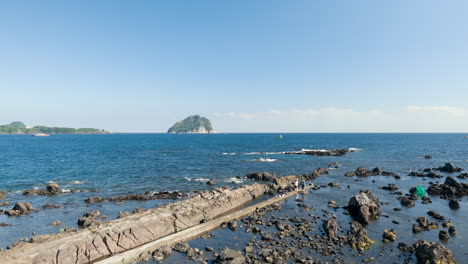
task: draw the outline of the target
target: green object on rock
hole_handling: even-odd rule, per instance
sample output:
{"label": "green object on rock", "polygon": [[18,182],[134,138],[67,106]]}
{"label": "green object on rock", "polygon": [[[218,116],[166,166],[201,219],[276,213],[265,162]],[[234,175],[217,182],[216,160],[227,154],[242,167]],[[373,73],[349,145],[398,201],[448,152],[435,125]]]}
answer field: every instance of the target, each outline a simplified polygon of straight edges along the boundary
{"label": "green object on rock", "polygon": [[419,197],[421,197],[425,195],[426,194],[426,190],[421,186],[417,186],[415,189],[415,192],[414,193]]}

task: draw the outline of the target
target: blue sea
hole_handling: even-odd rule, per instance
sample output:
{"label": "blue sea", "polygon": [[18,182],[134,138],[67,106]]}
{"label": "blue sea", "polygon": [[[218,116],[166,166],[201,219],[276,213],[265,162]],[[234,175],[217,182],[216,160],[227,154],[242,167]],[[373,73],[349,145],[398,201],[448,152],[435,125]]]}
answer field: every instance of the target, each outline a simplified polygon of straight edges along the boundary
{"label": "blue sea", "polygon": [[[0,135],[0,190],[8,191],[7,198],[1,201],[11,203],[0,208],[4,210],[11,209],[15,202],[29,201],[38,211],[25,216],[15,217],[0,216],[0,223],[8,223],[12,226],[0,227],[0,247],[4,248],[21,238],[31,237],[32,233],[38,234],[53,233],[64,227],[76,227],[76,221],[83,213],[96,209],[107,215],[108,220],[115,219],[120,211],[130,211],[136,207],[150,208],[172,201],[160,200],[140,202],[128,201],[121,205],[109,202],[88,205],[84,201],[87,197],[97,195],[105,197],[127,194],[143,193],[147,191],[177,191],[186,193],[223,186],[235,186],[252,183],[244,177],[248,172],[265,171],[274,173],[278,176],[309,173],[316,169],[338,161],[342,165],[316,180],[318,185],[334,181],[353,187],[341,193],[343,201],[360,189],[370,189],[383,196],[388,196],[388,192],[377,188],[393,182],[405,193],[415,185],[429,186],[429,181],[442,181],[445,179],[425,179],[407,176],[410,171],[442,166],[447,162],[453,162],[456,166],[468,169],[468,139],[464,138],[465,134],[349,134],[343,133],[311,134],[281,134],[267,133],[262,134],[120,134],[98,135],[52,135],[48,137],[33,137],[26,135]],[[449,244],[456,242],[466,246],[468,239],[466,217],[466,197],[461,199],[462,208],[456,211],[448,209],[447,201],[432,196],[433,205],[418,205],[414,208],[404,209],[400,214],[423,216],[427,210],[436,209],[456,223],[458,234],[448,245],[460,254],[468,250]],[[372,177],[357,181],[352,177],[344,177],[345,172],[354,170],[361,165],[371,168],[378,167],[383,170],[395,172],[403,177],[400,181],[390,177]],[[355,150],[341,157],[319,157],[307,155],[286,155],[282,152],[306,149],[343,149],[344,148]],[[53,196],[23,196],[22,191],[31,188],[43,189],[50,182],[58,183],[63,190],[80,189],[84,192],[67,193]],[[41,206],[47,203],[60,204],[62,208],[44,210]],[[205,185],[209,179],[216,179],[216,186]],[[48,225],[56,219],[63,223],[55,227]],[[432,159],[424,159],[424,155],[432,155]],[[395,195],[391,198],[399,206]]]}

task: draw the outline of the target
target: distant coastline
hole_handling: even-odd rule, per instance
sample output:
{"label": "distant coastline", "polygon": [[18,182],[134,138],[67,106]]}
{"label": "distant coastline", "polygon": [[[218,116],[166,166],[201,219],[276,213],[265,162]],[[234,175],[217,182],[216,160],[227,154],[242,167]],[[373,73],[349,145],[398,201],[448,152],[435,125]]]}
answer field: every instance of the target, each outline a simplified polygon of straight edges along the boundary
{"label": "distant coastline", "polygon": [[16,121],[6,125],[0,125],[0,134],[12,134],[16,135],[25,134],[41,134],[39,133],[48,134],[108,134],[111,133],[102,129],[92,128],[77,128],[59,127],[37,126],[29,127],[20,121]]}

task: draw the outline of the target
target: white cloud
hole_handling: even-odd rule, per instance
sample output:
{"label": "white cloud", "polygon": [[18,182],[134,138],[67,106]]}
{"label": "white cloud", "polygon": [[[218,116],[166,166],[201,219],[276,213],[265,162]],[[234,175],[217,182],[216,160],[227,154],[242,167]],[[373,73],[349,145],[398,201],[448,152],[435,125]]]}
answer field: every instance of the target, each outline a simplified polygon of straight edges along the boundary
{"label": "white cloud", "polygon": [[407,109],[408,112],[421,113],[447,113],[456,116],[468,116],[468,110],[463,107],[440,106],[408,106]]}
{"label": "white cloud", "polygon": [[391,111],[385,111],[377,109],[362,111],[346,108],[325,108],[293,109],[247,112],[213,113],[213,120],[218,131],[235,132],[461,132],[468,131],[468,110],[462,107],[434,106],[430,107],[424,106],[409,106]]}

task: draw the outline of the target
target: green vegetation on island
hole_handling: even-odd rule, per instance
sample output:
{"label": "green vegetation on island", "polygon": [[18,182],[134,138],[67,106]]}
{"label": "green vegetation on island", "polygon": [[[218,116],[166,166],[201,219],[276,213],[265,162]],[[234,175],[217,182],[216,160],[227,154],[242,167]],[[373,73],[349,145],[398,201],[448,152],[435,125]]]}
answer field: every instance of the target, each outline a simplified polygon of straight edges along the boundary
{"label": "green vegetation on island", "polygon": [[91,128],[82,128],[74,129],[76,128],[58,127],[36,126],[32,127],[28,127],[22,122],[17,121],[11,123],[7,125],[0,125],[0,134],[36,134],[40,133],[49,134],[106,134],[110,132],[101,129]]}
{"label": "green vegetation on island", "polygon": [[176,123],[170,128],[169,129],[167,133],[216,133],[211,124],[210,120],[204,117],[200,117],[199,115],[193,115],[195,116],[190,116],[181,121],[180,121]]}

